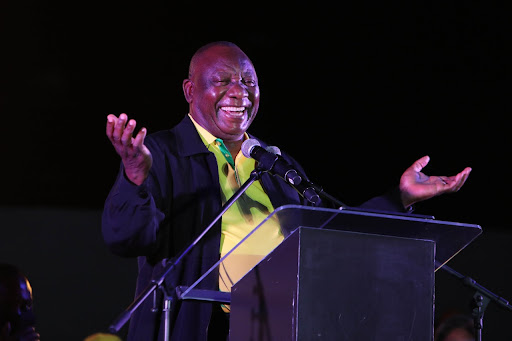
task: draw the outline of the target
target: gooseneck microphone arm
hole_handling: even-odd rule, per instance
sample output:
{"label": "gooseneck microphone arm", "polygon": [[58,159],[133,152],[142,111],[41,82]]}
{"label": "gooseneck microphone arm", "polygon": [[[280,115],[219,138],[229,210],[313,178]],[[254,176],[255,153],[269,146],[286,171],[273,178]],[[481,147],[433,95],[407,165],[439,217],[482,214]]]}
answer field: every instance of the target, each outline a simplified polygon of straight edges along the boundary
{"label": "gooseneck microphone arm", "polygon": [[247,139],[242,145],[241,149],[244,156],[255,159],[264,169],[268,169],[268,172],[277,175],[294,188],[303,197],[311,203],[316,204],[320,201],[320,197],[327,199],[339,208],[347,208],[349,206],[338,200],[324,191],[321,187],[310,182],[305,176],[301,174],[281,156],[279,148],[271,146],[264,149],[256,139]]}
{"label": "gooseneck microphone arm", "polygon": [[259,142],[254,139],[248,139],[242,144],[241,148],[242,154],[248,158],[252,158],[258,161],[258,165],[272,173],[277,175],[287,182],[293,185],[298,185],[303,179],[294,168],[293,166],[289,164],[279,155],[265,149],[261,147]]}
{"label": "gooseneck microphone arm", "polygon": [[324,191],[322,187],[310,182],[308,182],[309,186],[321,197],[328,200],[334,204],[337,208],[350,208],[350,207],[336,198]]}

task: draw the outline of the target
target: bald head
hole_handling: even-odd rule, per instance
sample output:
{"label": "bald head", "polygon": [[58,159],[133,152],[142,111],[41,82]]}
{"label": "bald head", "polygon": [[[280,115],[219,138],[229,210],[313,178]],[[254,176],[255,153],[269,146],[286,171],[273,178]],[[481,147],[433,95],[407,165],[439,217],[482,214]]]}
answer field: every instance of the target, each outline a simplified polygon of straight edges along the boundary
{"label": "bald head", "polygon": [[195,52],[191,59],[189,66],[189,70],[188,74],[190,79],[195,74],[198,62],[205,54],[208,51],[213,48],[220,47],[224,47],[236,49],[248,59],[247,55],[235,44],[231,42],[227,41],[215,41],[202,46]]}

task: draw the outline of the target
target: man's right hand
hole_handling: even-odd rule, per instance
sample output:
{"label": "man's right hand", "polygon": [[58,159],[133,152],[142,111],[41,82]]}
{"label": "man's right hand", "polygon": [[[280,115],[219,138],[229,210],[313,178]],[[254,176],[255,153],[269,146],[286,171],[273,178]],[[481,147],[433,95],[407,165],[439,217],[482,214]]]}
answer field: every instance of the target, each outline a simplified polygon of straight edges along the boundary
{"label": "man's right hand", "polygon": [[137,185],[141,185],[147,177],[152,164],[152,157],[148,148],[143,144],[147,133],[146,128],[142,127],[135,137],[132,136],[136,125],[136,121],[132,119],[129,121],[127,115],[123,113],[117,117],[111,114],[107,115],[106,134],[109,139],[122,160],[125,170],[125,174],[130,181]]}

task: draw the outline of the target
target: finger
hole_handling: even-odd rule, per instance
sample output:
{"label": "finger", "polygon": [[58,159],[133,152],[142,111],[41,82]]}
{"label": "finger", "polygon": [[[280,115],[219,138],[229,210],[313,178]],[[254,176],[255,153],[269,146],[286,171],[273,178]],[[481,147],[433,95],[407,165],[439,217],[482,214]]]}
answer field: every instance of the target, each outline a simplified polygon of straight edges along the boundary
{"label": "finger", "polygon": [[458,174],[458,180],[454,189],[455,192],[459,190],[465,183],[472,169],[468,167],[467,168],[462,171],[462,172]]}
{"label": "finger", "polygon": [[112,136],[114,128],[114,126],[117,120],[117,117],[114,115],[110,114],[107,116],[106,133],[107,137],[111,140],[112,140]]}
{"label": "finger", "polygon": [[116,142],[116,143],[120,141],[123,134],[127,119],[128,119],[127,115],[123,113],[119,117],[114,126],[113,134],[112,134],[114,142]]}
{"label": "finger", "polygon": [[136,136],[133,142],[133,145],[135,149],[140,150],[142,147],[144,143],[145,138],[147,134],[147,132],[146,128],[142,127]]}
{"label": "finger", "polygon": [[471,170],[471,168],[467,167],[466,169],[454,176],[448,177],[438,177],[443,179],[447,182],[449,186],[446,190],[450,192],[457,192],[464,184]]}
{"label": "finger", "polygon": [[121,143],[125,146],[127,146],[131,144],[132,142],[132,136],[136,125],[136,121],[132,119],[130,120],[129,120],[125,128],[121,137]]}
{"label": "finger", "polygon": [[471,167],[467,167],[461,172],[465,173],[466,177],[469,176],[470,172],[471,174],[472,169]]}
{"label": "finger", "polygon": [[430,159],[431,158],[427,155],[425,156],[424,156],[413,163],[412,168],[415,172],[419,172],[429,163]]}

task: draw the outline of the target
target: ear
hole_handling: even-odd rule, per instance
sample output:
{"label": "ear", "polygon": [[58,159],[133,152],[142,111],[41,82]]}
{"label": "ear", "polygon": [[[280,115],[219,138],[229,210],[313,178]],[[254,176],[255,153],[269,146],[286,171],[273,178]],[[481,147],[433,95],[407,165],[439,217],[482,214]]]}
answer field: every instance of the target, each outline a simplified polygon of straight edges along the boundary
{"label": "ear", "polygon": [[185,79],[182,86],[184,94],[185,97],[187,102],[190,103],[192,102],[193,94],[193,82],[189,79]]}

